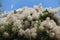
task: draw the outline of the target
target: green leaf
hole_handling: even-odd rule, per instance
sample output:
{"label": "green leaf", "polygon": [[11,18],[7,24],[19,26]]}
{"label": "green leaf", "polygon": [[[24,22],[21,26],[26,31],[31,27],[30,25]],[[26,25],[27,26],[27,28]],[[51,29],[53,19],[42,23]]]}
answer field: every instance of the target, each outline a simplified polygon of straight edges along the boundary
{"label": "green leaf", "polygon": [[40,18],[44,20],[45,20],[48,15],[47,13],[44,13],[40,15]]}
{"label": "green leaf", "polygon": [[15,9],[14,12],[15,15],[17,13]]}
{"label": "green leaf", "polygon": [[2,7],[2,3],[0,1],[0,7]]}

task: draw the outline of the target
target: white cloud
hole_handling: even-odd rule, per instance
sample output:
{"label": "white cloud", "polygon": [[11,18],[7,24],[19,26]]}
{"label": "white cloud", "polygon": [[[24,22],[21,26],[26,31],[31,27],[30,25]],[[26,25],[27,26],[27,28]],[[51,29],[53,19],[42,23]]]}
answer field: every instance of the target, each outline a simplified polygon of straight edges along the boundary
{"label": "white cloud", "polygon": [[13,3],[11,6],[11,10],[13,7]]}

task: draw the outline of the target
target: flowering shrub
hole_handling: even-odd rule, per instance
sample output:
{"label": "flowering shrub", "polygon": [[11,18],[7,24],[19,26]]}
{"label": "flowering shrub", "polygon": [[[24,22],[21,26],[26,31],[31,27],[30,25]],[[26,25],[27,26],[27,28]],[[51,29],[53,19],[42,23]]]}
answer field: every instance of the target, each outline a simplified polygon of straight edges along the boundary
{"label": "flowering shrub", "polygon": [[60,40],[60,19],[57,15],[57,14],[60,10],[60,8],[50,9],[52,8],[45,8],[45,9],[40,5],[36,6],[34,6],[34,8],[25,7],[21,9],[15,10],[11,12],[10,12],[7,14],[1,14],[2,17],[0,19],[0,39],[3,40]]}

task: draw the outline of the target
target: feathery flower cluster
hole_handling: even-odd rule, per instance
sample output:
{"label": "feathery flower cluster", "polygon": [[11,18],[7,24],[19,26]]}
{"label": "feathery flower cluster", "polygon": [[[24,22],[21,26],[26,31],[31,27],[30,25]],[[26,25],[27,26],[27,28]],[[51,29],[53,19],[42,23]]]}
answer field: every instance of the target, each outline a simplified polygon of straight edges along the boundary
{"label": "feathery flower cluster", "polygon": [[[48,39],[47,36],[50,38],[57,38],[57,39],[60,39],[60,31],[59,30],[60,30],[60,19],[57,17],[57,14],[60,11],[60,8],[52,9],[51,8],[46,8],[45,10],[41,5],[38,5],[38,6],[34,6],[34,8],[25,7],[21,9],[19,9],[11,12],[9,12],[9,14],[2,14],[0,19],[0,34],[2,37],[4,37],[4,38],[10,38],[11,39],[11,36],[13,39],[14,35],[20,37],[20,39],[22,38],[23,40],[25,36],[25,38],[28,38],[32,40],[32,37],[33,39],[41,40],[41,38],[43,38],[43,40],[47,40]],[[45,35],[44,35],[45,32]],[[46,38],[45,38],[46,35]],[[16,34],[16,35],[15,34]],[[13,37],[12,36],[13,36]],[[40,38],[39,37],[40,37]],[[37,39],[38,38],[38,39]]]}

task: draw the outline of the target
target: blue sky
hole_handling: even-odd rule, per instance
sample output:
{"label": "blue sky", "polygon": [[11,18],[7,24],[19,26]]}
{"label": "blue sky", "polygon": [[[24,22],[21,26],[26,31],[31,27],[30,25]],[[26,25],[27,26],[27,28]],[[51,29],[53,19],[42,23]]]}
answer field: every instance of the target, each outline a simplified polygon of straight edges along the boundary
{"label": "blue sky", "polygon": [[13,10],[24,7],[24,6],[33,7],[35,5],[37,5],[41,3],[45,9],[45,7],[52,7],[53,8],[60,7],[60,5],[58,4],[60,1],[60,0],[0,0],[0,2],[4,3],[2,4],[4,5],[0,8],[6,11],[10,11]]}

